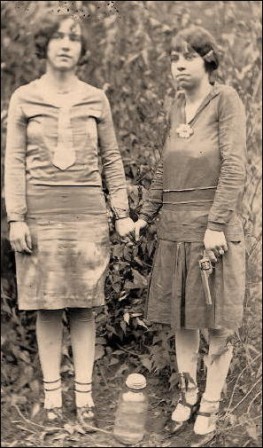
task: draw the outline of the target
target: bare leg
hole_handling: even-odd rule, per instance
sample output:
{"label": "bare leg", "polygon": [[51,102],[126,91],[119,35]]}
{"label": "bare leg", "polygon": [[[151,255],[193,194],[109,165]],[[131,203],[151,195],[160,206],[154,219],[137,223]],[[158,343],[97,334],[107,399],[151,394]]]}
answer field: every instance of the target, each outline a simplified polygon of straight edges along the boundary
{"label": "bare leg", "polygon": [[[191,405],[194,405],[197,401],[198,397],[197,378],[197,366],[199,346],[199,330],[180,329],[176,331],[175,338],[176,357],[178,370],[182,377],[182,388],[186,402]],[[183,402],[177,405],[172,415],[172,420],[180,422],[188,420],[190,418],[191,410],[188,406],[184,406]]]}
{"label": "bare leg", "polygon": [[60,376],[61,357],[62,345],[62,336],[63,332],[62,321],[62,316],[63,310],[39,310],[37,314],[36,328],[36,332],[40,362],[44,380],[45,390],[45,401],[44,406],[47,410],[56,407],[62,407],[61,381]]}
{"label": "bare leg", "polygon": [[75,370],[75,379],[76,383],[75,387],[76,401],[76,407],[92,406],[94,405],[91,392],[92,388],[92,377],[95,353],[95,318],[92,309],[78,308],[70,308],[69,312],[70,330],[74,364]]}
{"label": "bare leg", "polygon": [[[207,371],[206,388],[202,400],[200,408],[200,415],[197,417],[194,428],[195,433],[203,435],[211,432],[216,429],[217,412],[219,408],[219,404],[223,388],[225,383],[232,357],[233,348],[228,339],[231,334],[230,330],[210,330],[209,333],[210,337],[209,350],[207,364]],[[208,417],[210,413],[212,417]]]}

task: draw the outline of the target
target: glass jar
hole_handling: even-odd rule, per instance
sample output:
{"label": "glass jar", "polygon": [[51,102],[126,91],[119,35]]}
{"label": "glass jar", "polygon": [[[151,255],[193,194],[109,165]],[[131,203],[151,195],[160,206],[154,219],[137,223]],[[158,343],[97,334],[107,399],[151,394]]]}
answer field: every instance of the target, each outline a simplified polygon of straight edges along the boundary
{"label": "glass jar", "polygon": [[135,373],[129,375],[126,380],[124,387],[120,394],[117,408],[115,416],[114,431],[113,431],[115,438],[124,444],[129,445],[135,444],[142,440],[145,434],[145,426],[147,417],[148,403],[148,398],[146,390],[146,380],[144,376],[140,374]]}

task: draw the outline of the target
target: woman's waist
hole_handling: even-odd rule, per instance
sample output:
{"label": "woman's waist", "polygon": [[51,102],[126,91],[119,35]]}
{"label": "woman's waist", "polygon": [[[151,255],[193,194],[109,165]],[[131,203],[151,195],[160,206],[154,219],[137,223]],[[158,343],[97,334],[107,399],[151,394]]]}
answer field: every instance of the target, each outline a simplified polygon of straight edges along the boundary
{"label": "woman's waist", "polygon": [[[182,206],[173,206],[169,208],[162,208],[158,221],[157,226],[158,233],[161,238],[168,239],[186,241],[191,241],[192,238],[203,238],[208,225],[208,219],[210,206],[208,207],[204,206],[203,208],[199,206],[195,207],[194,206],[190,207],[183,204]],[[227,239],[235,241],[237,239],[239,240],[243,238],[243,227],[241,218],[234,210],[231,217],[224,227],[224,232]]]}
{"label": "woman's waist", "polygon": [[210,186],[206,187],[197,187],[181,189],[172,189],[174,188],[169,189],[164,188],[163,193],[163,203],[165,207],[165,205],[196,204],[206,204],[204,203],[210,204],[214,199],[215,193],[217,186]]}
{"label": "woman's waist", "polygon": [[56,186],[58,187],[38,186],[27,185],[27,192],[26,196],[27,204],[27,215],[30,216],[37,214],[49,214],[80,213],[89,214],[106,213],[106,204],[104,195],[101,187],[74,187],[70,186],[66,187]]}

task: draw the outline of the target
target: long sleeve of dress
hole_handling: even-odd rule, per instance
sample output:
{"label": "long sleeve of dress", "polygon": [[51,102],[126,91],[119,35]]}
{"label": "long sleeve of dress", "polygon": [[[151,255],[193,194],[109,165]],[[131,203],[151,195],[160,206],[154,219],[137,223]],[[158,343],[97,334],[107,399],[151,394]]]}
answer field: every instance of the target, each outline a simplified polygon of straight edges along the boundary
{"label": "long sleeve of dress", "polygon": [[13,221],[24,221],[27,209],[26,200],[26,172],[26,118],[23,113],[19,99],[19,93],[16,91],[11,97],[9,106],[7,126],[7,136],[5,160],[5,200],[8,222]]}
{"label": "long sleeve of dress", "polygon": [[151,184],[150,188],[147,193],[147,198],[143,204],[140,212],[138,217],[149,223],[155,218],[161,208],[163,204],[163,154],[165,143],[171,124],[171,120],[172,100],[168,100],[167,108],[165,114],[164,127],[162,135],[162,145],[163,147],[160,159],[156,167]]}
{"label": "long sleeve of dress", "polygon": [[163,158],[161,157],[158,164],[153,177],[152,181],[151,186],[148,192],[148,196],[143,205],[139,215],[139,218],[144,220],[149,223],[153,220],[162,206],[163,200]]}
{"label": "long sleeve of dress", "polygon": [[235,90],[229,87],[220,98],[219,103],[219,146],[222,162],[217,189],[215,195],[214,201],[209,213],[208,222],[208,228],[212,230],[223,230],[225,225],[229,222],[233,211],[236,209],[238,198],[244,186],[246,174],[246,119],[243,105]]}
{"label": "long sleeve of dress", "polygon": [[109,189],[111,207],[114,213],[117,218],[128,217],[129,215],[129,209],[125,173],[115,134],[111,111],[108,99],[103,92],[103,109],[101,118],[98,124],[98,131],[99,143],[101,154],[103,170],[107,186]]}

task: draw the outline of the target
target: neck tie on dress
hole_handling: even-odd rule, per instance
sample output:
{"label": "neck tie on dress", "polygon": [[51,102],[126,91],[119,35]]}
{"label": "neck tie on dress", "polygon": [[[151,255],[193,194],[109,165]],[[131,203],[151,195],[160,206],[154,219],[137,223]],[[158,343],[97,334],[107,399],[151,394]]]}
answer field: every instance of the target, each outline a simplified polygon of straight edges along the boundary
{"label": "neck tie on dress", "polygon": [[72,130],[70,119],[70,107],[66,106],[62,106],[59,111],[58,122],[58,136],[57,147],[55,148],[54,155],[52,163],[58,168],[62,170],[65,170],[74,164],[76,159],[76,155],[73,143],[73,139]]}

